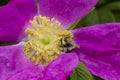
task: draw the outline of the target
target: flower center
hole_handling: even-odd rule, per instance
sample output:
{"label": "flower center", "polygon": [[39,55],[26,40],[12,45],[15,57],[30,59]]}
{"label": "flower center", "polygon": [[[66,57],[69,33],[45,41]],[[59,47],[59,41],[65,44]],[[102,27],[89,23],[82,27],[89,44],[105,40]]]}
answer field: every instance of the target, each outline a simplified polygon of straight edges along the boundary
{"label": "flower center", "polygon": [[42,40],[41,40],[43,44],[48,45],[50,42],[49,37],[45,36],[47,37],[42,38]]}
{"label": "flower center", "polygon": [[35,16],[33,20],[30,21],[30,22],[33,27],[32,29],[26,29],[26,31],[25,31],[28,36],[29,40],[29,41],[26,42],[24,46],[24,53],[27,58],[29,58],[29,59],[37,64],[42,63],[44,65],[46,65],[56,58],[57,58],[58,55],[62,52],[68,52],[72,51],[75,47],[75,44],[72,39],[73,38],[73,34],[70,31],[62,29],[60,22],[56,20],[53,18],[51,19],[47,17],[39,16]]}
{"label": "flower center", "polygon": [[7,4],[10,0],[0,0],[0,6],[3,6]]}

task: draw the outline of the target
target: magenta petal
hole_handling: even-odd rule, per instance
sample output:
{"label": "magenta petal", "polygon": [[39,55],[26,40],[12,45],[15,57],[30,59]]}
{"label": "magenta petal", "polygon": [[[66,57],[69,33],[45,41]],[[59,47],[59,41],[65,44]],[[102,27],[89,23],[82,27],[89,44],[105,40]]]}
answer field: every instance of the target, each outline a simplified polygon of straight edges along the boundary
{"label": "magenta petal", "polygon": [[78,63],[78,56],[74,53],[65,54],[61,54],[59,57],[49,64],[46,68],[41,65],[36,65],[25,57],[23,53],[23,43],[20,43],[16,45],[6,46],[0,47],[0,80],[65,80],[72,72],[77,65]]}
{"label": "magenta petal", "polygon": [[39,8],[40,14],[44,16],[53,17],[59,20],[65,28],[70,27],[70,25],[76,21],[77,20],[81,18],[90,12],[91,10],[95,5],[97,1],[98,0],[53,0],[55,1],[51,0],[39,0]]}
{"label": "magenta petal", "polygon": [[87,66],[90,71],[94,74],[101,77],[102,78],[106,80],[119,80],[120,78],[120,68],[119,70],[120,62],[120,23],[109,23],[105,24],[100,24],[93,26],[83,28],[74,30],[72,31],[74,34],[74,39],[77,44],[80,45],[80,49],[76,49],[77,54],[78,53],[80,61],[84,62]]}
{"label": "magenta petal", "polygon": [[119,70],[120,64],[120,54],[118,53],[111,55],[100,56],[98,55],[97,57],[86,55],[87,54],[80,51],[79,54],[80,61],[81,61],[88,67],[89,71],[95,75],[100,77],[104,79],[105,80],[119,80],[120,78],[120,68]]}
{"label": "magenta petal", "polygon": [[10,0],[10,1],[7,5],[0,7],[0,42],[8,42],[17,41],[21,39],[21,37],[25,36],[23,35],[25,27],[25,25],[29,20],[31,18],[36,14],[36,10],[34,0]]}
{"label": "magenta petal", "polygon": [[23,53],[22,46],[23,46],[20,42],[20,44],[9,46],[0,47],[0,80],[36,80],[42,77],[43,75],[43,67],[41,66],[37,66],[26,58]]}
{"label": "magenta petal", "polygon": [[66,80],[66,79],[72,72],[76,67],[78,63],[78,58],[76,54],[74,53],[71,53],[67,54],[62,54],[55,60],[47,67],[45,75],[43,80]]}

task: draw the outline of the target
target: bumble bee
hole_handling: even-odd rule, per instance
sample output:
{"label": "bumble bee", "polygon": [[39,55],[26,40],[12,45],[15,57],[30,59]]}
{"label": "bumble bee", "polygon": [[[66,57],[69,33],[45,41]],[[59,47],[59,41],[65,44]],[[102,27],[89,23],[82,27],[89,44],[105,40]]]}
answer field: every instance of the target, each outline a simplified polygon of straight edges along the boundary
{"label": "bumble bee", "polygon": [[76,46],[76,45],[72,40],[72,39],[68,37],[63,37],[65,38],[61,38],[59,41],[59,47],[60,51],[67,53],[71,52],[72,51],[73,51]]}

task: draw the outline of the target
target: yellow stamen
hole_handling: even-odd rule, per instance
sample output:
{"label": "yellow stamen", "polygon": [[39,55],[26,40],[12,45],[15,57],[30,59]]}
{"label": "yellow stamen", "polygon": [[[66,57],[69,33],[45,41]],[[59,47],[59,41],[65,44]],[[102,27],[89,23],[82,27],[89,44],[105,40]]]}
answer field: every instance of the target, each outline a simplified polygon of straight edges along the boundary
{"label": "yellow stamen", "polygon": [[29,41],[25,43],[24,48],[24,53],[26,57],[37,64],[42,63],[44,65],[46,65],[56,58],[57,58],[57,57],[61,52],[60,48],[59,47],[59,43],[60,39],[66,37],[66,36],[72,39],[73,38],[73,34],[70,31],[62,29],[61,24],[61,23],[53,18],[51,19],[47,17],[39,16],[35,16],[33,20],[30,21],[30,22],[33,27],[33,29],[26,29],[26,31],[25,31],[28,36],[30,39]]}

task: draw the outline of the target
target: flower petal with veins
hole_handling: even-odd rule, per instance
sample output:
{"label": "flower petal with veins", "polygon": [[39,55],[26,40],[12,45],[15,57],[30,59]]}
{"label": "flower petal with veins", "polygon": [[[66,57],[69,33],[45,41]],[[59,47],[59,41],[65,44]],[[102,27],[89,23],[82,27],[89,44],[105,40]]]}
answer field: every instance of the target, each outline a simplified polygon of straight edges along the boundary
{"label": "flower petal with veins", "polygon": [[68,28],[69,27],[77,20],[83,17],[91,11],[94,7],[98,0],[53,0],[55,1],[51,0],[39,0],[39,10],[41,15],[51,17],[51,18],[53,17],[61,22],[64,28]]}
{"label": "flower petal with veins", "polygon": [[79,29],[77,29],[72,31],[75,37],[74,38],[75,42],[79,45],[80,45],[80,49],[76,49],[76,53],[78,54],[79,58],[79,60],[85,63],[88,68],[93,74],[98,76],[106,80],[119,80],[120,78],[120,72],[119,68],[120,64],[120,23],[109,23],[105,24],[100,24],[92,26]]}
{"label": "flower petal with veins", "polygon": [[36,9],[35,5],[34,0],[10,0],[7,4],[1,7],[0,8],[0,42],[10,42],[19,41],[26,35],[24,34],[25,24],[27,24],[29,20],[29,19],[33,17],[33,15],[37,14],[36,13]]}

